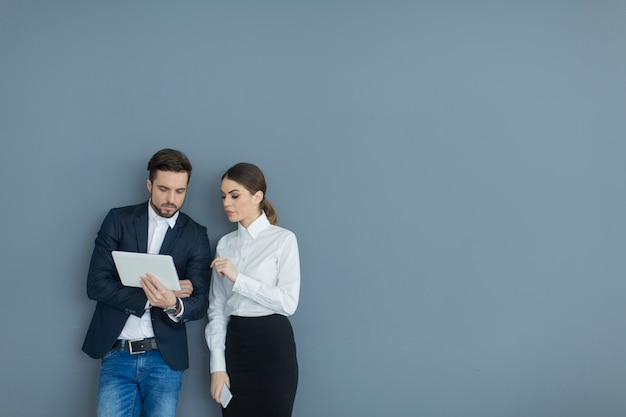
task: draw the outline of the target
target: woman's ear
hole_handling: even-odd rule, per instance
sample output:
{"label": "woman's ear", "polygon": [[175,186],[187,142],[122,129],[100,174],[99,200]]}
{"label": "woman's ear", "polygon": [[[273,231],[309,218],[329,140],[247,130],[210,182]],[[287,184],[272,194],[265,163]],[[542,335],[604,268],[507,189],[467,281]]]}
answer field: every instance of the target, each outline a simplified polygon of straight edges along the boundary
{"label": "woman's ear", "polygon": [[263,201],[264,194],[263,192],[259,190],[254,195],[254,200],[256,204],[260,204],[261,201]]}

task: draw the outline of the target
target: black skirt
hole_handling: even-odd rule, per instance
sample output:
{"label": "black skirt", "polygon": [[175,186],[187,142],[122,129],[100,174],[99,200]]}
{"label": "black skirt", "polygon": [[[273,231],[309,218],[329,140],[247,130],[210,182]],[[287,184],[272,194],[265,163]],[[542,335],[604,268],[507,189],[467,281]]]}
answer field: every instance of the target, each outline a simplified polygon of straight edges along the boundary
{"label": "black skirt", "polygon": [[231,316],[227,329],[226,346],[226,363],[233,397],[227,408],[223,410],[223,417],[291,417],[297,388],[298,376],[298,368],[293,330],[287,317],[275,314],[270,316],[256,317],[247,317]]}

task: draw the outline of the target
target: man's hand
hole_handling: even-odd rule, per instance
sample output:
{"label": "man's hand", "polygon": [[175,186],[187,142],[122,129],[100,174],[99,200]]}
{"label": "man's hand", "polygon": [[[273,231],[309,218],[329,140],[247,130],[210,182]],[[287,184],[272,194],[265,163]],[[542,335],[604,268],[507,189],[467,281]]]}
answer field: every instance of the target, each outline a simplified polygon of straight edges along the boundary
{"label": "man's hand", "polygon": [[174,291],[170,290],[163,286],[159,280],[152,273],[146,273],[148,274],[140,276],[142,287],[151,305],[155,307],[164,308],[170,307],[176,305],[176,296]]}
{"label": "man's hand", "polygon": [[181,280],[179,281],[181,289],[178,291],[174,291],[175,296],[182,299],[182,298],[186,298],[190,297],[193,292],[193,285],[191,281],[189,280]]}

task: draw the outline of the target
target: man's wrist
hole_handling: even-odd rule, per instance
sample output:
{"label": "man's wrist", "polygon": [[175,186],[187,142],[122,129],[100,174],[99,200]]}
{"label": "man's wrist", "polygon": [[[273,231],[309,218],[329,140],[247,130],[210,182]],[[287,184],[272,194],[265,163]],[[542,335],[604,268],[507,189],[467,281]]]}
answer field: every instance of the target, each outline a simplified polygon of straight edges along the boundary
{"label": "man's wrist", "polygon": [[177,296],[175,305],[170,307],[164,308],[163,311],[168,314],[175,315],[179,314],[179,312],[181,308],[181,302],[179,298]]}

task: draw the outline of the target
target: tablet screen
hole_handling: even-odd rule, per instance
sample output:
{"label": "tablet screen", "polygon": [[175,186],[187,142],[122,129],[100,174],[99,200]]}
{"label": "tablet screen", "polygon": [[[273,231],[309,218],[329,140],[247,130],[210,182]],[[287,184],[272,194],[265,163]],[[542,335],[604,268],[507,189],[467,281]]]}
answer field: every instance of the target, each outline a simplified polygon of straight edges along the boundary
{"label": "tablet screen", "polygon": [[156,276],[165,287],[171,290],[180,290],[179,280],[173,259],[170,255],[152,254],[132,252],[116,251],[112,251],[112,255],[119,275],[122,283],[126,286],[137,287],[141,287],[140,276],[149,272]]}

